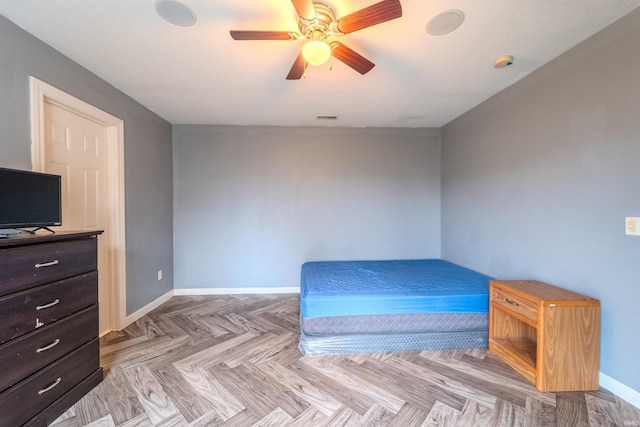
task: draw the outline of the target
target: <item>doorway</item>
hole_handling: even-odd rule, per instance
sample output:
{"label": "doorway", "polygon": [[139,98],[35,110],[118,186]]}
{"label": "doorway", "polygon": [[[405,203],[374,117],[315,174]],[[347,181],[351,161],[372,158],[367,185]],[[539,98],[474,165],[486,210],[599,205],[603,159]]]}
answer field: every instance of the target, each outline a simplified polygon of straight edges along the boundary
{"label": "doorway", "polygon": [[98,245],[100,336],[112,330],[124,328],[126,292],[124,206],[124,144],[123,121],[31,76],[32,150],[33,170],[61,175],[63,187],[63,229],[101,229],[105,232],[99,237]]}

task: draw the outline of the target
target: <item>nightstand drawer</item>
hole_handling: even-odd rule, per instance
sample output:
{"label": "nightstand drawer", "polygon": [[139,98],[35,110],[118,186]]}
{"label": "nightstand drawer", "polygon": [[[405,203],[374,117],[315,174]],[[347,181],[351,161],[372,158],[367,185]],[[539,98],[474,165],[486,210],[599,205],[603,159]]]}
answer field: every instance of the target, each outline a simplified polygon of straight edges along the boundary
{"label": "nightstand drawer", "polygon": [[4,249],[0,250],[0,296],[34,287],[43,284],[80,274],[97,269],[97,238],[50,243],[38,245]]}
{"label": "nightstand drawer", "polygon": [[0,378],[0,392],[6,389],[77,348],[93,339],[97,340],[98,332],[98,305],[93,306],[57,322],[51,324],[0,346],[0,364],[4,369],[3,374]]}
{"label": "nightstand drawer", "polygon": [[0,419],[0,427],[11,427],[21,425],[33,417],[33,413],[37,413],[49,405],[97,369],[99,365],[99,340],[94,340],[66,356],[58,361],[21,382],[15,386],[0,394],[0,408],[11,408],[11,410],[4,410]]}
{"label": "nightstand drawer", "polygon": [[491,286],[491,302],[500,306],[505,310],[515,313],[529,320],[535,324],[538,318],[538,309],[536,304],[502,289]]}
{"label": "nightstand drawer", "polygon": [[63,280],[0,298],[0,326],[0,343],[16,338],[92,305],[97,303],[98,281],[97,271]]}

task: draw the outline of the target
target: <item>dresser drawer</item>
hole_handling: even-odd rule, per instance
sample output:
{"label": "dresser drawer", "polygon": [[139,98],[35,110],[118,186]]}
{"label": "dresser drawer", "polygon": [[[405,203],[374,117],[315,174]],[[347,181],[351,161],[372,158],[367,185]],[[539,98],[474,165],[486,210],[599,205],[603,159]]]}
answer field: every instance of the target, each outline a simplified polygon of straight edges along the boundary
{"label": "dresser drawer", "polygon": [[97,269],[97,238],[88,238],[84,239],[25,246],[0,250],[0,295],[5,295],[64,278],[80,274]]}
{"label": "dresser drawer", "polygon": [[18,382],[77,348],[93,339],[97,339],[98,331],[98,308],[96,304],[73,315],[60,320],[0,346],[0,365],[3,369],[0,379],[0,393]]}
{"label": "dresser drawer", "polygon": [[97,271],[85,274],[6,296],[0,298],[0,344],[9,340],[25,334],[67,316],[84,308],[97,303],[98,281]]}
{"label": "dresser drawer", "polygon": [[30,419],[37,413],[45,408],[96,370],[99,365],[99,340],[93,340],[51,365],[45,368],[11,388],[0,394],[0,406],[3,410],[0,419],[0,427],[13,427],[21,425]]}
{"label": "dresser drawer", "polygon": [[534,303],[505,290],[491,286],[491,302],[500,306],[505,310],[515,313],[529,320],[535,324],[538,320],[537,305]]}

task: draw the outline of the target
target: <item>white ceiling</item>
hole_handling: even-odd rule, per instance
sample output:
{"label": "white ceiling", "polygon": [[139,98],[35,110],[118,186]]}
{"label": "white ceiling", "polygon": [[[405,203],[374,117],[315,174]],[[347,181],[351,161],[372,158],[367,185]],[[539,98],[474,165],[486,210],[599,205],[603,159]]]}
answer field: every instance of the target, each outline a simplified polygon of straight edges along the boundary
{"label": "white ceiling", "polygon": [[[154,0],[0,0],[0,14],[7,18],[113,85],[172,123],[193,124],[378,127],[440,127],[536,69],[639,6],[638,0],[401,0],[403,13],[401,18],[346,35],[340,41],[377,64],[367,75],[361,75],[337,60],[332,61],[333,66],[307,67],[307,78],[291,81],[285,80],[303,41],[233,41],[228,30],[297,30],[297,18],[290,0],[180,0],[197,14],[197,23],[191,27],[180,27],[164,21],[154,10]],[[461,9],[466,16],[462,26],[452,33],[432,37],[425,30],[426,23],[435,15],[450,9]],[[332,0],[339,17],[373,4],[377,0]],[[494,58],[511,53],[516,61],[511,67],[500,69],[493,68]],[[318,121],[316,115],[338,115],[338,121]]]}

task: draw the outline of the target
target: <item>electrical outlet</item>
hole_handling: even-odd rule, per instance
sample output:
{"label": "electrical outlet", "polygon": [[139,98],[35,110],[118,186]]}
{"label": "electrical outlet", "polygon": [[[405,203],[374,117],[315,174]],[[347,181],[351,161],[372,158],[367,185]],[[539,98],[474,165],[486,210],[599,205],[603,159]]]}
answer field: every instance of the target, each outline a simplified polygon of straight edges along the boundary
{"label": "electrical outlet", "polygon": [[640,236],[640,217],[626,217],[625,228],[625,234],[627,235],[631,235]]}
{"label": "electrical outlet", "polygon": [[158,270],[157,275],[157,279],[158,281],[162,280],[163,276],[163,272],[162,270]]}

